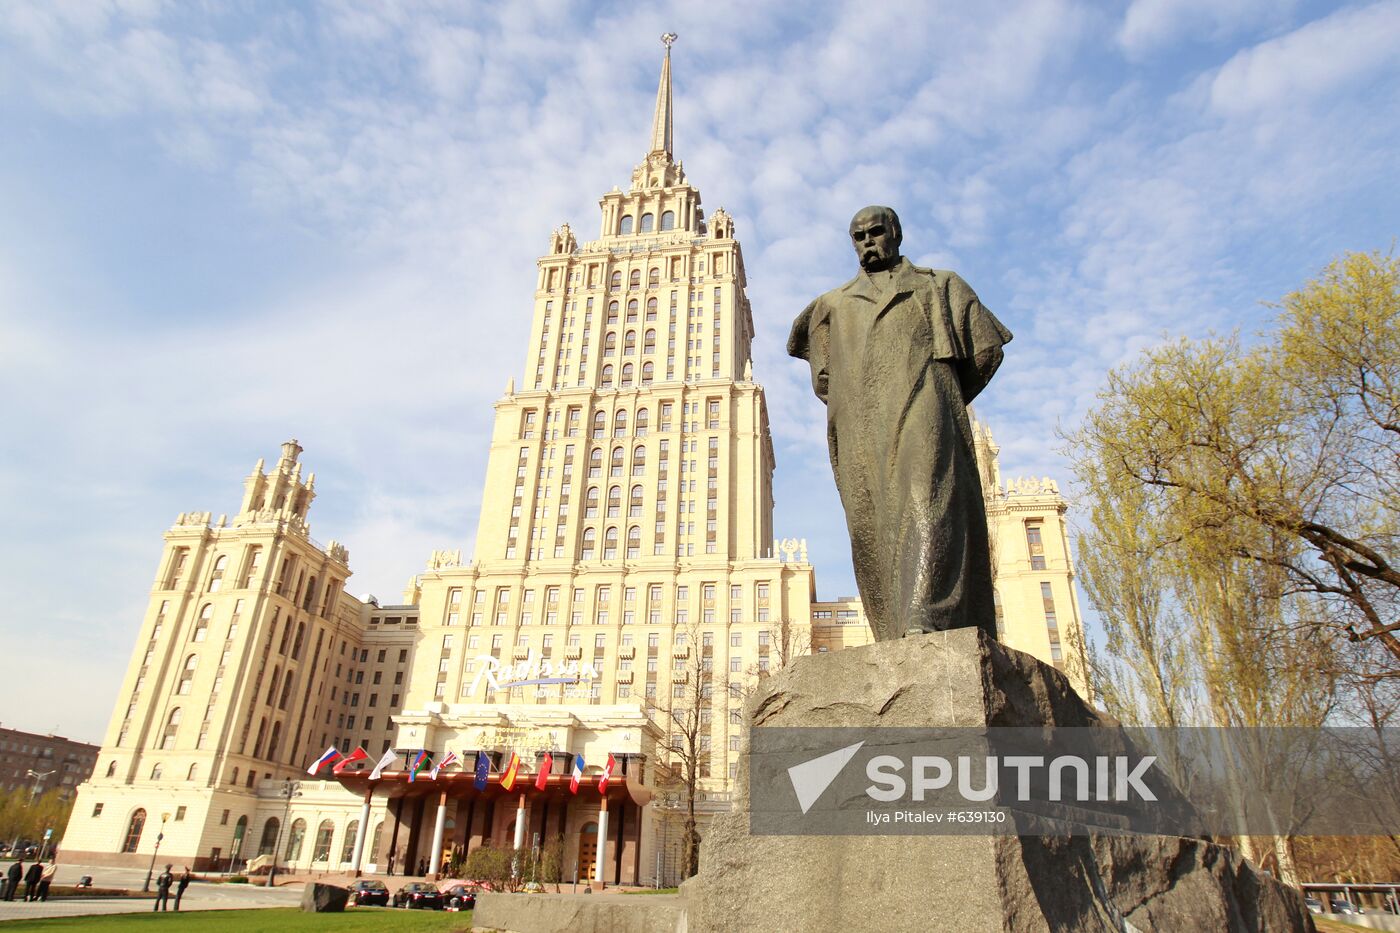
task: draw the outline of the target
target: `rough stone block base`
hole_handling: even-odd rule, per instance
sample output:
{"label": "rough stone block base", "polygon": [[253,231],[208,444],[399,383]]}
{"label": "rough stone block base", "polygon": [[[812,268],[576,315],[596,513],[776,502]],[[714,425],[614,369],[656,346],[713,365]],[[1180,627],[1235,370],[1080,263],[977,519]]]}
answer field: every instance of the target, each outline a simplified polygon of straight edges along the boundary
{"label": "rough stone block base", "polygon": [[479,895],[473,915],[473,933],[555,933],[562,930],[571,933],[686,933],[685,909],[676,895],[571,894],[520,894],[484,893]]}
{"label": "rough stone block base", "polygon": [[[859,929],[902,931],[958,930],[962,933],[1098,933],[1102,931],[1213,931],[1241,933],[1313,931],[1313,924],[1298,893],[1259,873],[1231,851],[1198,839],[1157,836],[756,836],[749,833],[748,774],[741,763],[734,811],[713,820],[702,843],[700,875],[682,886],[690,933],[742,930],[746,933]],[[1117,728],[1080,698],[1060,672],[1026,654],[1006,648],[971,628],[800,658],[792,667],[762,681],[746,708],[750,728],[819,726],[875,729],[889,727],[1067,726]]]}
{"label": "rough stone block base", "polygon": [[309,882],[304,886],[301,902],[301,909],[305,912],[343,912],[347,905],[350,892],[347,888],[315,882]]}

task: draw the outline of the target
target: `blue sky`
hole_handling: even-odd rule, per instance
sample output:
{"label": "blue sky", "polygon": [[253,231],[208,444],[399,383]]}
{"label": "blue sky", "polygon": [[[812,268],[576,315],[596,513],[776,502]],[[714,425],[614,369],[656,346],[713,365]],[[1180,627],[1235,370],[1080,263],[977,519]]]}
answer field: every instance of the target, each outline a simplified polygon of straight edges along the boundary
{"label": "blue sky", "polygon": [[1066,475],[1054,431],[1077,422],[1111,367],[1166,336],[1265,327],[1274,301],[1344,250],[1390,247],[1400,206],[1400,0],[1347,5],[1254,0],[880,4],[725,2],[653,4],[378,2],[286,3],[43,0],[7,3],[0,24],[0,486],[0,614],[0,719],[7,725],[100,740],[154,576],[163,531],[180,511],[236,512],[244,475],[293,435],[318,478],[312,534],[349,545],[355,591],[395,598],[434,547],[472,547],[493,402],[524,365],[535,260],[561,221],[592,237],[600,194],[627,181],[646,148],[663,31],[675,31],[675,149],[711,211],[722,205],[737,218],[757,328],[755,374],[767,386],[778,462],[776,531],[809,538],[822,596],[853,591],[845,532],[804,367],[781,349],[791,320],[810,298],[853,274],[845,223],[860,205],[884,201],[900,210],[914,261],[958,270],[1016,335],[1000,375],[978,404],[1001,444],[1004,475]]}

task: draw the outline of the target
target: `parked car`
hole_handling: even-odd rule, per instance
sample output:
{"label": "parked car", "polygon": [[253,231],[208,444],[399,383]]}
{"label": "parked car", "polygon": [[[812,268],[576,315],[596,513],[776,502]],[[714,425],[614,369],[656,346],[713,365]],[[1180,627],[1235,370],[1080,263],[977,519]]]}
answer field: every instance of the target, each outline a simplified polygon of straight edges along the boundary
{"label": "parked car", "polygon": [[1340,898],[1332,898],[1330,901],[1331,912],[1335,914],[1348,915],[1360,915],[1363,911],[1359,907],[1344,899]]}
{"label": "parked car", "polygon": [[349,903],[358,906],[388,906],[390,898],[390,891],[383,882],[376,880],[363,879],[355,882],[351,885]]}
{"label": "parked car", "polygon": [[1321,914],[1324,910],[1323,904],[1318,898],[1310,896],[1304,896],[1305,905],[1310,912],[1316,914]]}
{"label": "parked car", "polygon": [[446,909],[453,910],[474,910],[478,889],[470,885],[459,883],[455,883],[441,891],[444,900]]}
{"label": "parked car", "polygon": [[421,909],[442,910],[444,903],[443,896],[432,884],[421,882],[413,882],[404,886],[394,895],[393,906],[410,909],[416,908]]}

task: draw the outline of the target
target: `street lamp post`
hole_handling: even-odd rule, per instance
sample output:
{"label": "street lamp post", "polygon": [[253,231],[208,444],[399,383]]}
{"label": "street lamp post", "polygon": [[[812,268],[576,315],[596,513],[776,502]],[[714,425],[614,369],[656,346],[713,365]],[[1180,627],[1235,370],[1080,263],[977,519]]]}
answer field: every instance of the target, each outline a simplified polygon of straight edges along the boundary
{"label": "street lamp post", "polygon": [[278,856],[281,846],[282,835],[289,817],[291,803],[294,798],[302,795],[300,789],[300,782],[284,779],[278,794],[286,800],[283,819],[279,825],[277,837],[272,854],[272,860],[266,884],[269,888],[274,886]]}
{"label": "street lamp post", "polygon": [[163,830],[170,814],[168,813],[161,813],[161,828],[157,835],[156,842],[148,871],[143,888],[143,893],[149,893],[160,844],[163,840]]}
{"label": "street lamp post", "polygon": [[[39,794],[44,780],[49,776],[55,773],[54,770],[39,772],[32,769],[27,769],[26,776],[34,778],[34,784],[31,790],[29,805],[33,807],[35,799]],[[11,854],[17,849],[20,841],[20,835],[17,835],[11,847]]]}

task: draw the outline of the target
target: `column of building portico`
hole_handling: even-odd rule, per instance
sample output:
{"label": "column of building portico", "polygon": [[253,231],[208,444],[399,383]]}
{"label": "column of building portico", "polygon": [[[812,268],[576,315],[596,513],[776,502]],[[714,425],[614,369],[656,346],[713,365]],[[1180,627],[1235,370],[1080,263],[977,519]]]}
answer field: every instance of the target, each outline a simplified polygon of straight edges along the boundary
{"label": "column of building portico", "polygon": [[428,874],[435,876],[441,868],[441,857],[443,846],[448,797],[445,790],[441,790],[439,797],[428,867]]}
{"label": "column of building portico", "polygon": [[355,877],[360,877],[362,862],[366,840],[370,831],[371,801],[373,790],[372,784],[366,791],[363,802],[352,857],[352,871]]}
{"label": "column of building portico", "polygon": [[594,886],[599,889],[604,888],[606,872],[608,816],[607,797],[602,796],[598,818],[598,827],[596,847]]}

